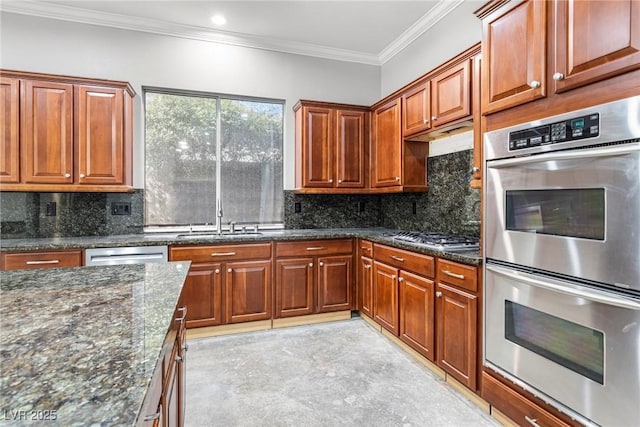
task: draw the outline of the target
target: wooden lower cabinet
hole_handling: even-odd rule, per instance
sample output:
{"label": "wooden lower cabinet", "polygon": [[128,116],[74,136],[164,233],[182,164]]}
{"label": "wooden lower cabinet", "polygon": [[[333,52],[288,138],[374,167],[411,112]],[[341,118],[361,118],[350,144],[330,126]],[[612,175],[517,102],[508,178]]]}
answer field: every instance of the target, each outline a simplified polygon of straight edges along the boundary
{"label": "wooden lower cabinet", "polygon": [[353,243],[351,239],[341,239],[337,240],[322,240],[287,242],[276,242],[275,307],[274,317],[279,318],[346,310],[350,310],[352,305],[353,265]]}
{"label": "wooden lower cabinet", "polygon": [[398,272],[396,268],[387,265],[378,261],[374,261],[373,268],[373,319],[383,327],[396,335],[399,335],[399,323],[398,300],[399,293],[398,286]]}
{"label": "wooden lower cabinet", "polygon": [[399,279],[400,319],[399,338],[431,361],[435,361],[435,332],[434,281],[408,272],[401,271]]}
{"label": "wooden lower cabinet", "polygon": [[357,286],[358,309],[364,314],[373,319],[373,262],[372,258],[373,254],[373,245],[370,241],[359,241],[359,254]]}
{"label": "wooden lower cabinet", "polygon": [[522,395],[513,389],[486,372],[482,372],[482,384],[481,397],[502,413],[511,419],[518,425],[526,426],[533,425],[544,427],[567,427],[571,425]]}
{"label": "wooden lower cabinet", "polygon": [[75,267],[82,266],[82,250],[68,250],[66,251],[53,251],[31,252],[18,252],[14,253],[0,252],[0,270],[35,269],[66,267]]}
{"label": "wooden lower cabinet", "polygon": [[191,328],[270,319],[272,311],[272,290],[271,243],[257,243],[253,244],[229,245],[175,246],[170,248],[170,261],[190,260],[192,263],[185,284],[182,297],[187,309],[187,328]]}

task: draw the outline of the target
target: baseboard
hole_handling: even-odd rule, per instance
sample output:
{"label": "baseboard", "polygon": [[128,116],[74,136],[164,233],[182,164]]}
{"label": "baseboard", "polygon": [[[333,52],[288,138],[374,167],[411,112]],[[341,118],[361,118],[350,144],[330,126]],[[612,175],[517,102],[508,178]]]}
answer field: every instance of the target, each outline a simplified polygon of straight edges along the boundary
{"label": "baseboard", "polygon": [[437,376],[444,380],[446,379],[446,372],[439,367],[434,363],[427,359],[421,354],[402,341],[401,339],[385,329],[382,329],[382,334],[392,341],[410,355],[417,361],[425,366],[433,372]]}
{"label": "baseboard", "polygon": [[483,399],[457,380],[450,375],[447,375],[446,382],[459,393],[461,394],[477,406],[483,411],[488,414],[491,414],[491,409],[490,404]]}
{"label": "baseboard", "polygon": [[364,321],[375,329],[379,332],[382,332],[382,328],[381,325],[380,325],[371,318],[361,312],[360,311],[360,316]]}
{"label": "baseboard", "polygon": [[494,407],[491,407],[491,416],[497,421],[501,424],[506,427],[518,427],[518,425],[509,418]]}
{"label": "baseboard", "polygon": [[273,319],[272,324],[273,329],[278,328],[306,325],[336,321],[351,319],[351,312],[349,309],[348,311],[344,311],[325,313],[293,317]]}
{"label": "baseboard", "polygon": [[240,333],[251,332],[272,329],[272,320],[264,320],[262,321],[258,321],[223,325],[197,328],[187,329],[187,339],[196,339]]}

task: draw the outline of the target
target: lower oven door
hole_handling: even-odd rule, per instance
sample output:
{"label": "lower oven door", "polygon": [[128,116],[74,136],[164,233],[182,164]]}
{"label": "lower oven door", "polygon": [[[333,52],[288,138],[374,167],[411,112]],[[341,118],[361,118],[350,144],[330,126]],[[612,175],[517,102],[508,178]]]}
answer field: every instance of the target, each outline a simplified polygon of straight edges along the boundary
{"label": "lower oven door", "polygon": [[561,410],[586,421],[606,426],[637,426],[640,419],[640,299],[620,295],[518,270],[507,266],[488,263],[485,267],[485,364]]}

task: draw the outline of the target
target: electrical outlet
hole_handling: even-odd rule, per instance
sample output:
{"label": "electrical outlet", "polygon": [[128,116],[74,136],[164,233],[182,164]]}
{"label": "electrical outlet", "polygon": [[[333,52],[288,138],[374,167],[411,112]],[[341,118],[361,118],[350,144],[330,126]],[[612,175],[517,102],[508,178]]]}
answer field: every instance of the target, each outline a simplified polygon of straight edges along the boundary
{"label": "electrical outlet", "polygon": [[131,203],[127,202],[112,202],[111,205],[111,215],[124,215],[128,216],[131,215]]}
{"label": "electrical outlet", "polygon": [[301,206],[301,202],[295,202],[294,205],[294,212],[297,213],[301,213],[302,208]]}
{"label": "electrical outlet", "polygon": [[49,202],[47,203],[46,204],[46,211],[45,215],[48,216],[56,216],[57,214],[57,206],[56,202]]}

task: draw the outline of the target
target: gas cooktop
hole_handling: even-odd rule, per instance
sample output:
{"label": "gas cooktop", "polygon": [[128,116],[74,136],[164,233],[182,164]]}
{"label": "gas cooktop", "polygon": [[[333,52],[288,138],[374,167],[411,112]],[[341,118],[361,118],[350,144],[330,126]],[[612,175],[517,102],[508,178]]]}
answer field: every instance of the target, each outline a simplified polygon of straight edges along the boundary
{"label": "gas cooktop", "polygon": [[461,236],[432,232],[406,231],[408,232],[400,232],[391,236],[396,240],[403,241],[435,250],[444,251],[469,251],[479,249],[479,238],[470,236]]}

